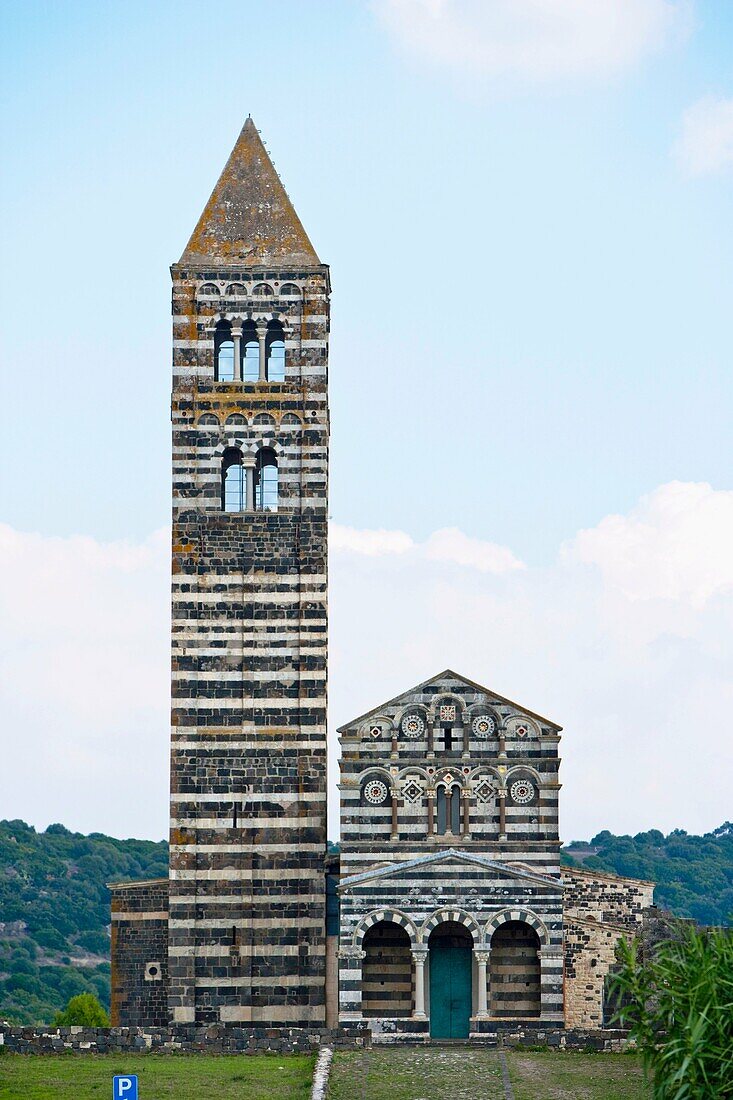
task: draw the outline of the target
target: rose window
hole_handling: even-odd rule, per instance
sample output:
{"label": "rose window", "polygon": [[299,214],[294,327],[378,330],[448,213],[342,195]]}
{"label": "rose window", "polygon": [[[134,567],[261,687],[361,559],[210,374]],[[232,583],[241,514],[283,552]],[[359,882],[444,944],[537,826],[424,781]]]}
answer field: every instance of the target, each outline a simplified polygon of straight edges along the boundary
{"label": "rose window", "polygon": [[408,738],[415,739],[420,738],[424,732],[425,728],[425,722],[419,714],[411,714],[402,719],[402,728],[403,732]]}
{"label": "rose window", "polygon": [[518,780],[511,784],[510,789],[510,794],[513,801],[518,804],[525,804],[531,802],[535,795],[535,789],[533,785],[529,780]]}
{"label": "rose window", "polygon": [[367,802],[374,805],[378,805],[384,803],[388,796],[388,790],[386,784],[380,780],[371,780],[364,786],[364,796]]}
{"label": "rose window", "polygon": [[453,722],[456,718],[456,706],[452,704],[448,704],[444,705],[441,705],[439,709],[439,717],[441,721],[448,721]]}
{"label": "rose window", "polygon": [[479,738],[485,739],[491,737],[496,728],[496,721],[491,715],[483,714],[474,718],[472,724],[472,728],[475,735]]}

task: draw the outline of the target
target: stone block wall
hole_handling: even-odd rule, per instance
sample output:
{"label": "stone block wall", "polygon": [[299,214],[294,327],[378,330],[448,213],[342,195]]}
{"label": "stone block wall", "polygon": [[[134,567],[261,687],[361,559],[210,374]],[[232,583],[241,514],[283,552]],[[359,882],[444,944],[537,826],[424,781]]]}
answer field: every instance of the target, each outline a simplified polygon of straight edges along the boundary
{"label": "stone block wall", "polygon": [[116,1027],[121,1021],[130,1026],[165,1026],[168,1021],[168,879],[129,883],[111,884],[111,1024]]}
{"label": "stone block wall", "polygon": [[653,905],[653,883],[564,867],[562,873],[564,889],[565,937],[564,947],[565,969],[565,1021],[568,1028],[596,1028],[604,1026],[604,990],[607,977],[616,960],[616,946],[623,936],[629,938],[642,935],[646,917]]}

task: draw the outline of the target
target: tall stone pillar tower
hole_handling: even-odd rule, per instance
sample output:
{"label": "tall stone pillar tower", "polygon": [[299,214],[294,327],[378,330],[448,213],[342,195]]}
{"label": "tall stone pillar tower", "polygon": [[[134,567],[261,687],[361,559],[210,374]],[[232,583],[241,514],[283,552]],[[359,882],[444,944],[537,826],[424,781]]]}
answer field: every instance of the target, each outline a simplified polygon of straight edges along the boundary
{"label": "tall stone pillar tower", "polygon": [[325,1020],[325,928],[327,563],[329,273],[314,250],[249,117],[179,262],[173,266],[173,368],[172,701],[169,956],[169,1010],[172,1023],[227,1023],[306,1026]]}

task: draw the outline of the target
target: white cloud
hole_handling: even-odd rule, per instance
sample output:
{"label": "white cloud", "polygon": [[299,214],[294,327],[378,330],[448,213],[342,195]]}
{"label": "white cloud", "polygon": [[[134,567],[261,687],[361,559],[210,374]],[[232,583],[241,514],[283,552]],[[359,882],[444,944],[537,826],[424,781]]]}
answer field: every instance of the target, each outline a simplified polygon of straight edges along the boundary
{"label": "white cloud", "polygon": [[525,567],[508,548],[489,542],[469,537],[456,528],[445,528],[432,533],[425,543],[416,543],[408,533],[399,530],[371,529],[358,529],[332,524],[330,528],[330,549],[332,554],[347,553],[373,557],[400,555],[412,552],[413,556],[463,566],[470,566],[485,572],[499,573]]}
{"label": "white cloud", "polygon": [[632,600],[662,599],[687,603],[696,608],[701,607],[717,594],[733,588],[733,491],[715,491],[709,484],[673,482],[662,486],[646,497],[627,515],[610,515],[594,528],[580,532],[564,550],[566,558],[599,566],[606,581]]}
{"label": "white cloud", "polygon": [[718,172],[733,167],[733,99],[718,98],[710,96],[701,99],[686,109],[682,116],[680,136],[674,148],[674,154],[680,166],[688,175],[697,176]]}
{"label": "white cloud", "polygon": [[477,569],[482,572],[499,574],[508,571],[524,568],[524,564],[507,548],[499,545],[467,536],[457,528],[446,528],[434,532],[426,543],[425,552],[428,559]]}
{"label": "white cloud", "polygon": [[[448,665],[564,724],[562,830],[565,838],[589,836],[603,827],[629,832],[648,827],[706,830],[730,817],[729,777],[733,762],[727,716],[733,707],[731,628],[733,624],[733,494],[700,484],[674,482],[657,488],[626,515],[609,516],[564,544],[555,562],[541,568],[525,566],[506,548],[447,528],[418,543],[404,532],[332,528],[330,572],[331,656],[330,660],[331,782],[337,782],[335,727]],[[0,616],[3,622],[0,706],[4,720],[3,763],[0,773],[2,815],[128,835],[163,836],[166,827],[168,778],[168,537],[161,531],[141,545],[49,538],[0,527]],[[716,764],[699,774],[689,755],[691,744]]]}
{"label": "white cloud", "polygon": [[83,830],[107,830],[118,835],[165,836],[168,816],[165,800],[168,748],[169,535],[161,530],[142,543],[118,542],[102,543],[88,537],[56,538],[21,532],[0,524],[0,703],[3,716],[3,745],[0,790],[1,815],[45,822],[58,821]]}
{"label": "white cloud", "polygon": [[372,0],[377,17],[401,48],[434,64],[473,76],[541,80],[580,76],[603,77],[633,65],[649,53],[664,47],[670,40],[684,35],[690,27],[691,4],[685,0]]}
{"label": "white cloud", "polygon": [[330,546],[332,552],[348,552],[370,556],[376,556],[403,553],[413,548],[414,544],[412,539],[407,533],[397,530],[373,529],[357,529],[336,524],[330,526]]}

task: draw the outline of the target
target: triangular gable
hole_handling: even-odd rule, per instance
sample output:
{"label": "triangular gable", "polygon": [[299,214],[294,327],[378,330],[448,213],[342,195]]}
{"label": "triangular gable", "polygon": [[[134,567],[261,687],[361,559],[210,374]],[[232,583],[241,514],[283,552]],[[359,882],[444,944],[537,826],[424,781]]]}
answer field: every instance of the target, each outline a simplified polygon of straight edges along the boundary
{"label": "triangular gable", "polygon": [[212,266],[218,262],[230,266],[259,267],[265,265],[301,268],[320,266],[319,259],[271,161],[252,119],[248,117],[236,143],[179,262],[185,264]]}
{"label": "triangular gable", "polygon": [[472,866],[479,866],[506,877],[516,878],[549,888],[563,888],[560,879],[517,868],[509,864],[498,862],[487,857],[450,848],[406,861],[392,863],[363,872],[341,878],[338,888],[351,887],[366,882],[387,877],[398,877],[402,873],[410,871],[418,867],[425,867],[440,862],[452,860]]}
{"label": "triangular gable", "polygon": [[439,681],[449,677],[458,680],[467,686],[486,695],[499,703],[515,708],[527,716],[533,718],[559,732],[563,729],[560,725],[514,701],[502,696],[493,690],[449,669],[447,669],[415,686],[386,701],[340,726],[337,732],[342,733],[352,726],[357,725],[378,714],[388,707],[396,706],[408,700],[412,696]]}

